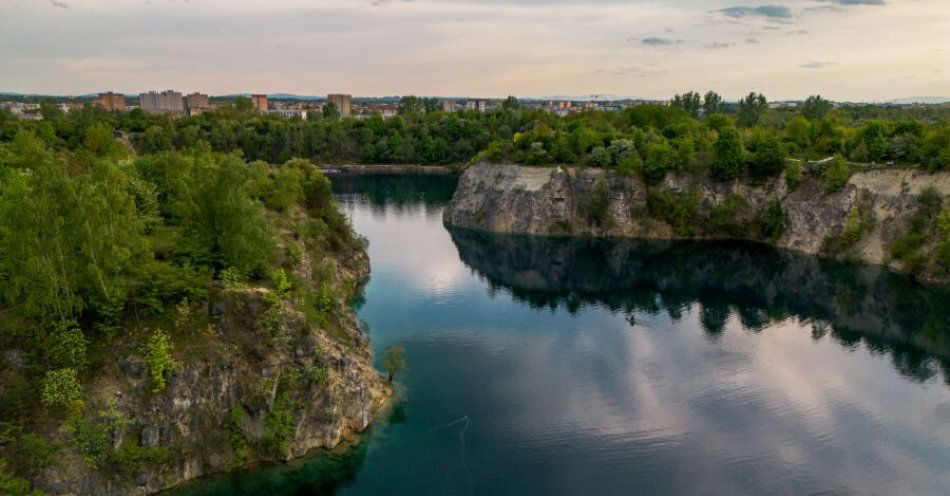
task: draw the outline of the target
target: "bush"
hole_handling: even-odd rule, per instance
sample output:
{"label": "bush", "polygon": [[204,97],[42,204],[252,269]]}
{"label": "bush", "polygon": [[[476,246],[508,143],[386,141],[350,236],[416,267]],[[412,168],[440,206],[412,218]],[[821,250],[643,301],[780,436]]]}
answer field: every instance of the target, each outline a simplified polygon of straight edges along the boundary
{"label": "bush", "polygon": [[745,219],[748,214],[751,207],[746,199],[739,195],[735,194],[730,196],[720,204],[712,207],[710,213],[708,225],[708,229],[711,233],[739,238],[744,237],[749,235],[747,224]]}
{"label": "bush", "polygon": [[801,183],[803,176],[803,167],[801,162],[796,161],[792,161],[787,164],[785,180],[789,191],[793,191]]}
{"label": "bush", "polygon": [[304,197],[304,175],[302,171],[296,167],[288,164],[285,164],[274,173],[271,182],[268,195],[266,201],[268,207],[280,211],[285,211],[292,206],[297,204]]}
{"label": "bush", "polygon": [[702,196],[698,190],[692,189],[682,192],[674,192],[667,189],[658,190],[650,189],[647,193],[647,209],[652,217],[663,221],[673,227],[675,233],[679,236],[687,237],[695,235],[694,227],[698,225],[699,211]]}
{"label": "bush", "polygon": [[328,377],[328,373],[326,367],[321,366],[317,365],[312,365],[306,369],[306,374],[311,384],[316,386],[320,386],[324,384]]}
{"label": "bush", "polygon": [[154,393],[160,392],[165,388],[167,376],[170,372],[179,367],[179,363],[173,359],[171,352],[173,348],[168,335],[160,329],[153,332],[150,336],[147,342],[140,350],[141,353],[149,370],[149,375],[151,383],[151,391]]}
{"label": "bush", "polygon": [[63,368],[60,369],[48,371],[43,379],[41,391],[41,400],[44,405],[48,407],[67,407],[75,401],[81,399],[83,394],[83,388],[78,379],[76,369],[72,368]]}
{"label": "bush", "polygon": [[50,337],[49,352],[49,357],[51,364],[55,367],[68,367],[81,368],[86,364],[87,341],[81,330],[74,321],[64,321],[56,324]]}
{"label": "bush", "polygon": [[655,183],[660,181],[664,178],[668,171],[672,169],[674,156],[673,150],[667,142],[656,142],[649,145],[647,149],[647,157],[642,169],[644,179],[648,182]]}
{"label": "bush", "polygon": [[608,219],[608,213],[609,199],[607,186],[603,176],[596,181],[593,189],[590,194],[581,204],[582,209],[589,221],[599,226],[603,226]]}
{"label": "bush", "polygon": [[785,225],[785,214],[782,208],[781,203],[777,200],[771,200],[764,211],[759,214],[755,220],[755,226],[758,238],[768,240],[775,241],[781,236],[784,231]]}
{"label": "bush", "polygon": [[848,162],[840,155],[836,155],[825,168],[822,174],[825,182],[825,191],[829,193],[841,190],[847,183],[850,176],[850,170]]}
{"label": "bush", "polygon": [[779,174],[784,169],[786,154],[783,145],[777,136],[771,136],[761,141],[757,146],[751,168],[751,173],[759,177],[764,177]]}
{"label": "bush", "polygon": [[845,220],[841,234],[829,236],[823,241],[820,251],[824,255],[842,259],[856,258],[852,250],[860,241],[865,233],[873,229],[876,221],[868,193],[863,191],[857,202],[849,212]]}
{"label": "bush", "polygon": [[32,489],[30,483],[25,479],[16,476],[8,472],[5,465],[5,460],[0,459],[0,495],[9,496],[43,496],[46,494],[41,491]]}
{"label": "bush", "polygon": [[61,447],[59,443],[52,442],[48,441],[37,435],[28,433],[21,436],[19,442],[19,450],[20,464],[31,475],[36,474],[56,464],[58,460],[58,453]]}
{"label": "bush", "polygon": [[107,409],[99,410],[93,419],[88,419],[82,416],[81,412],[77,412],[67,424],[67,430],[71,435],[73,445],[88,464],[95,468],[99,468],[109,461],[113,454],[113,439],[116,433],[132,423],[117,411],[114,405],[110,404]]}
{"label": "bush", "polygon": [[[950,267],[950,242],[947,237],[950,232],[950,211],[942,208],[943,200],[942,195],[933,186],[921,191],[916,210],[907,221],[907,232],[890,245],[890,254],[893,259],[901,261],[905,272],[915,276],[925,271],[930,267],[938,274],[946,273]],[[927,248],[932,248],[932,253],[928,252]]]}
{"label": "bush", "polygon": [[272,274],[272,280],[274,287],[274,294],[278,299],[283,300],[287,299],[290,295],[292,289],[292,285],[286,272],[283,268],[277,268]]}
{"label": "bush", "polygon": [[288,391],[281,391],[276,397],[264,420],[264,434],[263,441],[265,448],[277,456],[288,450],[288,443],[294,433],[296,420],[294,412],[298,403],[293,399]]}
{"label": "bush", "polygon": [[741,136],[735,127],[726,127],[721,130],[715,144],[715,157],[712,165],[711,174],[714,180],[722,181],[734,179],[740,176],[742,172],[742,166],[744,159],[744,149]]}
{"label": "bush", "polygon": [[109,456],[109,461],[117,468],[129,472],[140,470],[145,467],[160,465],[167,463],[171,460],[171,454],[167,448],[156,446],[142,446],[131,439],[125,439],[118,448],[112,451]]}
{"label": "bush", "polygon": [[229,438],[229,442],[235,455],[236,460],[240,464],[247,460],[251,453],[247,439],[244,433],[244,425],[246,414],[243,406],[237,405],[229,410],[228,415],[227,426]]}

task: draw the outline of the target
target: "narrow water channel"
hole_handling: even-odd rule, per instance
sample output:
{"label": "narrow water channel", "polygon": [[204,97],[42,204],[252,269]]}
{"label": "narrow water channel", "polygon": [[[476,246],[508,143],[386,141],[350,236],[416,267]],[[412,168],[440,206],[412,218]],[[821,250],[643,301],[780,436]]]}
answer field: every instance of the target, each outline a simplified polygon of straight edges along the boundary
{"label": "narrow water channel", "polygon": [[496,495],[571,495],[946,494],[950,481],[950,292],[918,287],[903,278],[875,268],[851,267],[755,245],[552,239],[481,234],[444,228],[440,215],[455,186],[452,177],[401,177],[338,178],[333,185],[357,232],[369,238],[372,276],[357,311],[368,323],[377,357],[388,345],[404,345],[409,369],[399,380],[405,401],[377,423],[354,449],[315,456],[289,464],[246,471],[193,486],[181,495]]}

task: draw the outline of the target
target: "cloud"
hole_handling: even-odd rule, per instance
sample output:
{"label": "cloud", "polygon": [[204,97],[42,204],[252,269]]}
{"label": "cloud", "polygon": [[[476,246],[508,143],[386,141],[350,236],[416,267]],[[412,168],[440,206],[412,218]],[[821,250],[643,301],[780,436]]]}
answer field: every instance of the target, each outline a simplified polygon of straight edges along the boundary
{"label": "cloud", "polygon": [[787,6],[779,5],[763,5],[759,6],[736,6],[724,8],[717,11],[724,15],[735,18],[752,17],[765,17],[775,19],[787,19],[793,16],[792,12]]}
{"label": "cloud", "polygon": [[886,4],[885,0],[831,0],[835,3],[843,5],[884,5]]}
{"label": "cloud", "polygon": [[51,0],[51,4],[52,6],[64,9],[69,9],[69,5],[57,0]]}
{"label": "cloud", "polygon": [[732,46],[732,43],[715,41],[705,45],[706,48],[711,49],[726,49]]}
{"label": "cloud", "polygon": [[809,69],[819,69],[831,66],[837,65],[837,62],[827,62],[815,61],[811,61],[802,64],[798,67]]}
{"label": "cloud", "polygon": [[641,43],[652,46],[664,46],[683,43],[683,40],[679,39],[675,39],[662,38],[654,36],[642,38]]}

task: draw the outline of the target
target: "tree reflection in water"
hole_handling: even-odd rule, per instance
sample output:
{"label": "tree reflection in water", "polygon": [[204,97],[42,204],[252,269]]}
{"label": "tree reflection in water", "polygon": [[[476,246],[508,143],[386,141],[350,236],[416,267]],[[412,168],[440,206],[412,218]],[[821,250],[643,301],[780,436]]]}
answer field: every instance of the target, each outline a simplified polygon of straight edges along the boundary
{"label": "tree reflection in water", "polygon": [[515,298],[536,308],[565,306],[572,314],[585,305],[599,305],[625,314],[632,324],[638,313],[654,314],[665,311],[674,319],[697,303],[700,308],[700,323],[711,337],[722,336],[728,319],[734,313],[745,329],[757,333],[770,325],[793,317],[811,325],[813,340],[830,339],[849,349],[862,344],[873,352],[888,353],[895,368],[906,377],[922,382],[943,371],[943,380],[950,385],[950,321],[947,317],[950,288],[922,286],[894,272],[875,267],[847,265],[752,243],[558,238],[496,234],[449,228],[462,261],[490,284],[493,290],[507,289]]}

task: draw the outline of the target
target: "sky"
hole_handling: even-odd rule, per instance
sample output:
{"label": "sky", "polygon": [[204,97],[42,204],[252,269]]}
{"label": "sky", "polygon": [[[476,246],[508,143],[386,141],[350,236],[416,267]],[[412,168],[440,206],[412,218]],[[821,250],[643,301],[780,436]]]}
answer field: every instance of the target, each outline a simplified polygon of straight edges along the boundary
{"label": "sky", "polygon": [[400,95],[502,97],[511,94],[522,97],[610,95],[664,99],[686,91],[715,90],[732,100],[754,90],[772,99],[800,99],[815,93],[837,100],[874,101],[923,96],[950,97],[950,0],[639,0],[0,0],[0,91],[48,94],[84,94],[110,90],[135,93],[151,89],[218,94],[261,92],[318,95],[341,92],[362,96]]}

